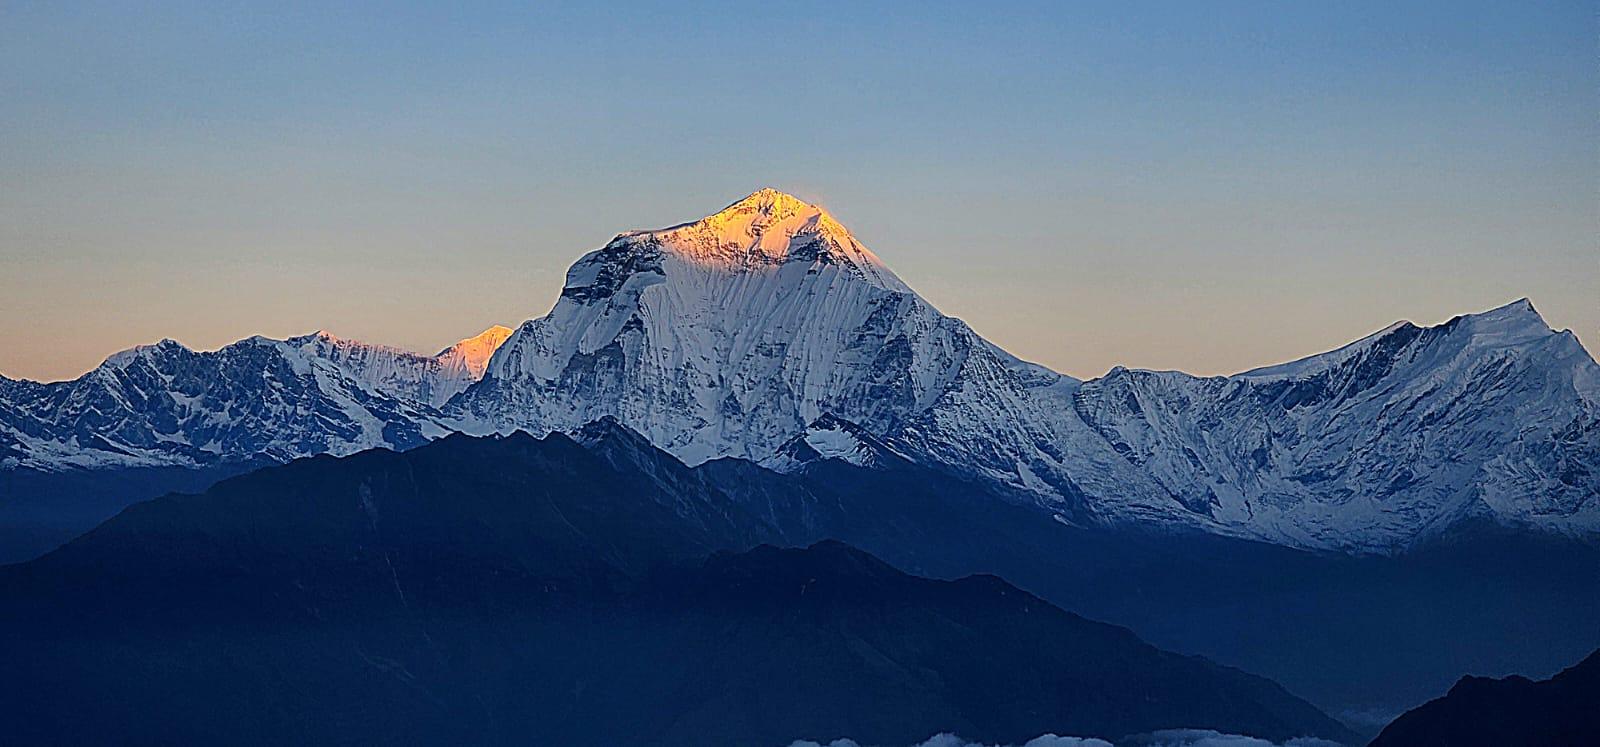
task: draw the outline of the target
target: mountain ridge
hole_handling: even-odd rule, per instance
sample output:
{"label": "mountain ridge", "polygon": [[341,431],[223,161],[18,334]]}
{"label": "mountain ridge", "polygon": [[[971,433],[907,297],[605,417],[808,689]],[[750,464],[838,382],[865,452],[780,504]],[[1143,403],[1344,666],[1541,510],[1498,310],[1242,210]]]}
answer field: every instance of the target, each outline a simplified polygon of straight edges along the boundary
{"label": "mountain ridge", "polygon": [[1509,744],[1537,744],[1560,745],[1591,744],[1600,739],[1600,716],[1593,707],[1600,694],[1600,649],[1547,679],[1534,681],[1519,675],[1496,678],[1463,676],[1446,694],[1409,711],[1390,723],[1370,745],[1374,747],[1409,745],[1495,746]]}
{"label": "mountain ridge", "polygon": [[73,383],[0,383],[0,469],[209,464],[264,456],[275,460],[377,447],[406,449],[447,433],[570,432],[612,416],[691,466],[727,456],[778,465],[778,454],[825,417],[848,423],[889,452],[992,483],[1071,522],[1254,538],[1291,546],[1355,553],[1395,553],[1461,522],[1481,518],[1584,538],[1600,531],[1600,367],[1570,332],[1551,331],[1527,299],[1425,328],[1403,321],[1333,351],[1219,378],[1118,368],[1085,382],[1018,359],[920,297],[820,207],[766,188],[702,219],[661,229],[626,232],[574,262],[553,310],[514,329],[495,328],[430,357],[318,335],[279,341],[253,337],[217,352],[197,354],[168,341],[127,351]]}
{"label": "mountain ridge", "polygon": [[131,507],[87,534],[34,561],[0,568],[0,653],[11,675],[0,682],[0,710],[21,742],[326,743],[781,744],[798,734],[855,733],[882,743],[904,743],[953,727],[999,742],[1055,729],[1115,736],[1181,722],[1281,739],[1310,733],[1343,739],[1348,730],[1274,682],[1205,660],[1157,649],[1126,629],[1070,613],[991,575],[945,580],[914,577],[843,542],[795,543],[734,498],[707,484],[672,485],[694,473],[611,420],[588,430],[585,445],[567,435],[447,436],[410,451],[310,457],[225,480],[199,495],[171,495]]}

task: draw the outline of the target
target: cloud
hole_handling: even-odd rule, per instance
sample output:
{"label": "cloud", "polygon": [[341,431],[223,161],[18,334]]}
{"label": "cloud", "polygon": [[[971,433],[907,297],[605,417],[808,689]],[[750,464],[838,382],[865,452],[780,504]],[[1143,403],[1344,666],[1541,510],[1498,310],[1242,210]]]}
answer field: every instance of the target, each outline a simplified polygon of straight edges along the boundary
{"label": "cloud", "polygon": [[1132,747],[1341,747],[1338,743],[1320,739],[1307,737],[1291,739],[1281,744],[1258,738],[1234,734],[1225,734],[1212,730],[1194,729],[1161,730],[1127,739],[1124,743]]}
{"label": "cloud", "polygon": [[1023,747],[1112,747],[1109,743],[1099,739],[1091,738],[1065,737],[1052,734],[1046,734],[1035,738],[1024,744]]}
{"label": "cloud", "polygon": [[[1178,729],[1133,736],[1119,742],[1124,747],[1340,747],[1339,743],[1313,738],[1298,738],[1279,743],[1253,737],[1200,729]],[[1095,738],[1066,737],[1053,734],[1041,735],[1021,745],[992,745],[969,741],[953,734],[945,733],[936,735],[921,743],[908,747],[1114,747],[1111,743]],[[802,740],[793,742],[789,747],[864,747],[852,739],[838,739],[827,743]]]}
{"label": "cloud", "polygon": [[[910,747],[1114,747],[1111,743],[1099,739],[1058,736],[1054,734],[1045,734],[1030,740],[1022,745],[990,745],[969,741],[953,734],[945,733],[934,736],[923,742]],[[795,741],[788,747],[864,747],[852,739],[839,739],[828,743],[820,743],[812,741]]]}

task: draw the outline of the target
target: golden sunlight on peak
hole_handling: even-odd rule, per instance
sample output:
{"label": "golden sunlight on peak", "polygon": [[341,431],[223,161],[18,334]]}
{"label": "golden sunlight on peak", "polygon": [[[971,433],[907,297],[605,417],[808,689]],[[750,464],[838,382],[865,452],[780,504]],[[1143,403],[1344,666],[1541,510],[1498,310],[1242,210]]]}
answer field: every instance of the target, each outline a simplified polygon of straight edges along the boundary
{"label": "golden sunlight on peak", "polygon": [[824,210],[819,206],[801,199],[793,195],[767,186],[735,202],[711,217],[715,218],[726,216],[754,213],[780,219],[798,214],[820,213]]}
{"label": "golden sunlight on peak", "polygon": [[462,365],[476,376],[481,376],[493,355],[509,338],[514,332],[511,328],[501,325],[493,325],[478,335],[462,340],[441,352],[437,357],[458,359]]}

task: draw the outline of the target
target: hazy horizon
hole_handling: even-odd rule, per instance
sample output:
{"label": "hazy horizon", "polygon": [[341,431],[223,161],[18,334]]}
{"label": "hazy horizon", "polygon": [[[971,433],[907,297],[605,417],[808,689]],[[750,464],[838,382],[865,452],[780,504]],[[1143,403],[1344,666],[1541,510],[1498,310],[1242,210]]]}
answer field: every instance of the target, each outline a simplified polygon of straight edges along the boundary
{"label": "hazy horizon", "polygon": [[1330,350],[1404,318],[1424,326],[1528,297],[1552,327],[1600,340],[1600,85],[1592,1],[1523,4],[1422,2],[1321,8],[1245,3],[1203,9],[1172,3],[1078,7],[1026,3],[980,13],[949,5],[590,9],[582,4],[454,10],[82,5],[0,8],[0,374],[45,381],[76,377],[118,350],[168,337],[207,350],[255,334],[281,338],[324,328],[340,336],[430,353],[496,323],[514,327],[549,310],[568,264],[621,231],[691,221],[765,185],[823,204],[923,297],[1016,355],[1086,379],[1117,365],[1224,375]]}
{"label": "hazy horizon", "polygon": [[[68,380],[86,373],[99,365],[105,358],[117,352],[141,345],[152,344],[162,339],[173,339],[194,350],[212,351],[241,340],[258,335],[276,339],[281,339],[320,332],[325,332],[333,336],[367,343],[394,347],[421,354],[434,354],[459,341],[475,336],[495,326],[509,327],[514,330],[524,322],[545,315],[558,297],[562,284],[559,278],[550,290],[550,303],[545,309],[527,319],[504,321],[489,321],[480,326],[440,340],[435,344],[414,346],[389,341],[352,336],[332,324],[310,329],[271,332],[251,331],[210,344],[193,344],[174,335],[164,335],[160,338],[135,342],[109,351],[81,371],[54,378],[21,377],[44,381]],[[1179,366],[1161,370],[1177,369],[1200,375],[1227,375],[1240,373],[1256,368],[1288,362],[1331,350],[1382,330],[1396,323],[1408,321],[1425,327],[1445,322],[1451,317],[1484,312],[1513,302],[1520,299],[1505,299],[1504,301],[1480,308],[1466,310],[1438,319],[1397,319],[1365,331],[1352,330],[1346,339],[1312,351],[1279,360],[1266,360],[1225,371],[1197,371]],[[1145,368],[1149,367],[1113,362],[1104,369],[1093,373],[1077,371],[1047,363],[1052,369],[1083,379],[1090,379],[1102,375],[1112,367]],[[1046,362],[1010,350],[1024,359],[1040,363]],[[1536,299],[1529,299],[1540,315],[1545,316]],[[1546,316],[1545,321],[1558,331],[1564,328],[1553,323]],[[624,230],[636,230],[665,227],[661,226],[644,227],[639,226]],[[982,336],[986,331],[975,326],[975,330]],[[925,296],[914,284],[912,289]],[[0,367],[0,375],[9,375]],[[937,306],[937,299],[930,299]]]}

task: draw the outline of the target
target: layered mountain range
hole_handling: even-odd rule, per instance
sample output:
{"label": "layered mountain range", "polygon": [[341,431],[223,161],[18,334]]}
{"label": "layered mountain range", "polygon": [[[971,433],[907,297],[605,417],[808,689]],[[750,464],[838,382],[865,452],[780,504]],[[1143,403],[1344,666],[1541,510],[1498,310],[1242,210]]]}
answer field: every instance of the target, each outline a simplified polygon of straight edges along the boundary
{"label": "layered mountain range", "polygon": [[408,449],[451,431],[442,422],[437,409],[481,377],[492,353],[512,332],[498,325],[430,356],[338,338],[324,331],[280,341],[254,336],[212,352],[195,352],[170,339],[120,352],[77,380],[46,384],[0,378],[0,468],[57,471],[65,468],[190,467],[261,458],[278,461],[322,453],[345,454],[376,447]]}
{"label": "layered mountain range", "polygon": [[21,744],[366,744],[781,745],[800,737],[858,736],[875,744],[909,744],[956,729],[989,742],[1016,743],[1046,731],[1117,737],[1182,724],[1278,739],[1308,736],[1350,740],[1351,731],[1270,680],[1203,659],[1158,649],[1124,628],[1084,619],[989,574],[946,580],[915,577],[842,542],[814,540],[839,518],[891,515],[871,491],[828,494],[786,492],[812,505],[817,524],[776,523],[744,479],[724,484],[713,464],[690,469],[609,418],[583,429],[580,443],[565,435],[442,438],[413,450],[303,459],[222,481],[199,495],[170,495],[136,505],[44,557],[0,569],[1,714],[9,741]]}
{"label": "layered mountain range", "polygon": [[192,467],[386,447],[406,450],[448,433],[573,432],[608,416],[690,465],[734,456],[780,471],[820,458],[863,464],[890,454],[992,487],[999,500],[1036,507],[1042,520],[1085,526],[1219,534],[1291,546],[1359,553],[1395,553],[1465,525],[1484,523],[1580,537],[1600,534],[1600,368],[1570,332],[1553,332],[1526,300],[1424,329],[1404,322],[1334,352],[1226,378],[1119,369],[1085,382],[1013,357],[922,299],[823,209],[774,190],[762,190],[705,219],[661,230],[629,232],[577,260],[551,312],[512,331],[498,327],[431,357],[317,335],[280,341],[252,338],[214,352],[194,352],[170,341],[121,353],[78,380],[49,384],[0,379],[0,469],[39,472],[158,466]]}

